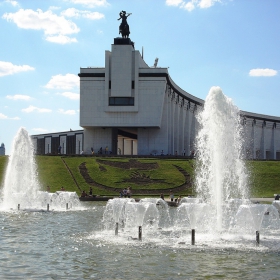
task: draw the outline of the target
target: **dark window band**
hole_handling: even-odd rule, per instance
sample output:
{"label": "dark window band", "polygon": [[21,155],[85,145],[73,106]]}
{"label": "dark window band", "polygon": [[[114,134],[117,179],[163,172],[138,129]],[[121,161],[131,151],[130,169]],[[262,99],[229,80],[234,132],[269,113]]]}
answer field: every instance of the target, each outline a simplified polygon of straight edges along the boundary
{"label": "dark window band", "polygon": [[109,106],[134,106],[134,97],[109,97]]}

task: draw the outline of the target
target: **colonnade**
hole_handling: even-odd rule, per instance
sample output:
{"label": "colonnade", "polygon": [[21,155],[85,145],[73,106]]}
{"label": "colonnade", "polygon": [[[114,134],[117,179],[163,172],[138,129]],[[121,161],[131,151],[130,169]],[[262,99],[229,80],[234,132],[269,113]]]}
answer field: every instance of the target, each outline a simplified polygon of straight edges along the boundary
{"label": "colonnade", "polygon": [[177,155],[175,154],[181,155],[185,152],[185,155],[190,155],[191,151],[193,151],[197,125],[196,115],[198,111],[198,105],[189,100],[175,91],[167,84],[165,95],[165,102],[167,113],[167,124],[168,146],[168,154]]}
{"label": "colonnade", "polygon": [[245,135],[246,157],[249,159],[263,159],[267,160],[271,159],[275,159],[280,160],[280,126],[277,121],[269,120],[257,119],[248,117],[242,122],[245,127]]}
{"label": "colonnade", "polygon": [[[175,90],[167,82],[165,94],[165,101],[166,119],[167,123],[168,147],[167,153],[173,155],[181,155],[185,151],[186,155],[190,155],[191,152],[195,150],[195,139],[198,128],[198,123],[196,117],[199,111],[203,109],[203,104],[199,104],[194,100]],[[279,118],[275,118],[268,116],[244,112],[240,111],[240,115],[243,121],[245,141],[244,146],[246,159],[280,160],[280,122]]]}

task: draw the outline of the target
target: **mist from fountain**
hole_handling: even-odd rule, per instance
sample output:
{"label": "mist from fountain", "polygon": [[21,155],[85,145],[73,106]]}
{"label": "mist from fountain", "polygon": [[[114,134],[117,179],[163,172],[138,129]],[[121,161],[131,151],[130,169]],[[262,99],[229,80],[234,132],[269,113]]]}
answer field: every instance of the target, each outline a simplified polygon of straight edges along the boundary
{"label": "mist from fountain", "polygon": [[204,202],[215,205],[216,211],[216,222],[215,228],[219,230],[223,230],[224,211],[223,206],[225,201],[236,198],[245,199],[249,199],[248,186],[248,173],[245,165],[243,152],[244,148],[244,143],[242,127],[240,120],[240,111],[233,103],[231,99],[224,95],[220,87],[212,87],[209,92],[206,98],[203,111],[199,112],[197,117],[199,125],[199,131],[196,140],[196,181],[195,181],[197,196],[203,199]]}
{"label": "mist from fountain", "polygon": [[12,148],[11,156],[10,156],[5,176],[3,192],[3,208],[6,209],[12,208],[16,206],[15,202],[16,203],[20,204],[24,207],[28,205],[34,201],[39,190],[40,186],[37,177],[37,173],[35,160],[33,154],[33,146],[30,138],[27,132],[24,128],[20,128],[13,141]]}
{"label": "mist from fountain", "polygon": [[81,207],[78,196],[75,192],[63,192],[49,193],[45,191],[40,191],[41,187],[38,178],[37,166],[34,155],[34,149],[32,141],[27,132],[24,128],[20,128],[13,140],[11,154],[9,158],[8,165],[5,174],[4,184],[2,192],[2,200],[0,203],[0,209],[3,210],[17,209],[19,207],[22,209],[36,210],[43,209],[47,210],[47,206],[49,203],[49,210],[66,210],[66,203],[70,209]]}
{"label": "mist from fountain", "polygon": [[[249,198],[249,173],[246,168],[243,152],[244,148],[244,141],[239,109],[233,103],[231,99],[224,95],[220,87],[212,87],[205,101],[204,109],[197,114],[199,129],[196,141],[196,148],[195,187],[198,197],[183,197],[177,208],[171,209],[163,199],[149,198],[142,199],[138,202],[125,200],[121,198],[112,200],[107,203],[103,218],[104,224],[108,225],[107,221],[113,218],[114,208],[118,209],[115,205],[123,203],[121,218],[123,222],[123,235],[133,235],[137,226],[144,226],[144,235],[147,240],[157,242],[170,242],[185,243],[187,232],[192,232],[192,244],[194,244],[193,233],[198,234],[200,242],[207,243],[212,246],[222,246],[229,242],[242,242],[246,235],[259,234],[260,229],[265,230],[267,235],[271,234],[270,229],[280,229],[278,208],[280,204],[270,205],[253,204]],[[113,227],[109,225],[106,229],[110,231]]]}

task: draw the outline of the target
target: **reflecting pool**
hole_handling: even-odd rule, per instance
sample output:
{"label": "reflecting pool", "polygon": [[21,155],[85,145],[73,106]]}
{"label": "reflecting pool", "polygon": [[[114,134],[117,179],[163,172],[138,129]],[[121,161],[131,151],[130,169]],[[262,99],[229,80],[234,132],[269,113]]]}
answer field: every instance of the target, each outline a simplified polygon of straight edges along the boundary
{"label": "reflecting pool", "polygon": [[[104,229],[103,219],[106,203],[102,202],[84,202],[84,211],[49,211],[39,212],[18,210],[0,212],[0,239],[1,245],[0,262],[1,266],[0,279],[206,279],[239,279],[277,279],[279,274],[280,240],[279,230],[270,230],[267,234],[262,232],[260,245],[256,246],[254,236],[243,236],[229,241],[216,239],[215,241],[202,238],[197,234],[195,246],[190,244],[190,232],[186,230],[180,236],[157,228],[153,236],[148,237],[148,229],[143,228],[143,236],[142,241],[137,241],[137,228],[130,230],[129,235],[120,229],[117,237],[113,229]],[[175,212],[176,208],[169,209],[171,219]],[[157,239],[156,231],[160,232]]]}

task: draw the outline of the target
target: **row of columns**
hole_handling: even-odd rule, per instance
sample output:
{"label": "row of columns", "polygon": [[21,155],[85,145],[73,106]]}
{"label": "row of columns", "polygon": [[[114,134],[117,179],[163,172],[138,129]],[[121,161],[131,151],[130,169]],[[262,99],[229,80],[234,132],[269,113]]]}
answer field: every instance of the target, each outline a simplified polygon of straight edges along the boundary
{"label": "row of columns", "polygon": [[185,150],[187,156],[194,148],[194,143],[196,132],[196,127],[197,127],[195,115],[197,112],[197,106],[180,96],[175,92],[167,85],[165,97],[165,101],[167,106],[167,124],[168,146],[168,154],[176,155],[176,151],[178,155],[182,155],[183,151]]}
{"label": "row of columns", "polygon": [[[275,135],[277,130],[277,126],[276,123],[273,123],[271,128],[266,126],[267,125],[266,121],[262,121],[261,126],[257,126],[256,121],[254,118],[252,121],[252,125],[247,124],[249,125],[244,129],[251,129],[250,137],[249,141],[250,153],[249,157],[251,157],[254,159],[277,159],[277,135]],[[269,146],[267,145],[269,140],[270,137],[270,141]],[[280,143],[278,144],[279,148],[279,153],[280,151]],[[269,151],[269,156],[267,155],[267,151]],[[259,135],[258,135],[257,131],[258,129],[259,131]],[[280,130],[279,132],[279,137],[280,135]]]}
{"label": "row of columns", "polygon": [[[166,92],[166,97],[165,101],[167,105],[167,118],[168,150],[168,154],[176,155],[175,154],[181,155],[183,150],[185,149],[187,155],[194,150],[194,143],[196,135],[197,125],[196,117],[199,107],[195,104],[182,97],[174,91],[167,85]],[[279,159],[280,155],[280,141],[278,144],[277,140],[280,136],[280,130],[275,122],[272,122],[271,129],[267,126],[267,122],[263,120],[260,128],[256,124],[256,120],[252,118],[251,134],[247,140],[249,140],[250,151],[252,159]],[[257,135],[256,129],[260,129],[260,135]],[[244,129],[251,129],[248,126]],[[242,124],[246,125],[246,121]],[[271,153],[269,156],[267,152]],[[277,136],[277,131],[279,135]],[[266,142],[270,141],[270,143]]]}

